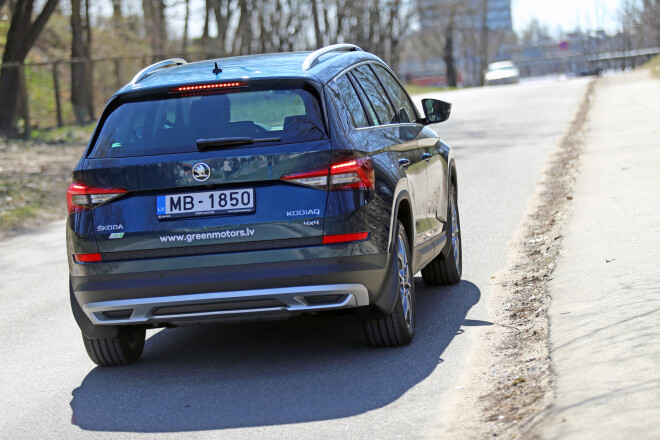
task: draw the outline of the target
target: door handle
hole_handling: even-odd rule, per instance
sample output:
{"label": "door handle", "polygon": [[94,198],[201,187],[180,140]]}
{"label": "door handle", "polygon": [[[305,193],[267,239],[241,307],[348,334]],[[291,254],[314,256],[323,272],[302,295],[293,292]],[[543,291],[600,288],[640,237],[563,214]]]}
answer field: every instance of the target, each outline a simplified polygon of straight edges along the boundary
{"label": "door handle", "polygon": [[406,169],[410,164],[410,160],[406,158],[400,158],[398,161],[399,164],[402,169]]}
{"label": "door handle", "polygon": [[431,159],[433,155],[431,153],[425,152],[427,153],[423,153],[420,158],[422,160],[429,160]]}

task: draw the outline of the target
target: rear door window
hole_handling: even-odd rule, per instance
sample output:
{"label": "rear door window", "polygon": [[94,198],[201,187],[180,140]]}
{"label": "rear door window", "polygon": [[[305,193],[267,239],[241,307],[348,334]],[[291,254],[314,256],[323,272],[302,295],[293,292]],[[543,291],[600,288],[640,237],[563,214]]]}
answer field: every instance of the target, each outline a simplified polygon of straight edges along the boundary
{"label": "rear door window", "polygon": [[350,117],[353,127],[365,127],[370,125],[361,102],[357,94],[357,93],[346,74],[341,76],[342,77],[337,78],[336,83],[341,94],[341,101]]}
{"label": "rear door window", "polygon": [[396,108],[399,118],[399,122],[404,123],[414,122],[417,119],[415,111],[406,93],[392,74],[383,67],[379,65],[372,65],[389,94]]}
{"label": "rear door window", "polygon": [[378,118],[378,123],[381,125],[389,124],[398,122],[398,116],[391,104],[382,86],[369,66],[365,64],[352,69],[352,72],[373,106]]}
{"label": "rear door window", "polygon": [[313,141],[327,138],[325,132],[318,100],[308,91],[300,89],[251,90],[237,93],[179,97],[155,100],[128,102],[115,109],[105,121],[90,157],[95,158],[140,156],[192,152],[197,151],[197,140],[242,137],[258,139],[269,138],[280,138],[275,144]]}

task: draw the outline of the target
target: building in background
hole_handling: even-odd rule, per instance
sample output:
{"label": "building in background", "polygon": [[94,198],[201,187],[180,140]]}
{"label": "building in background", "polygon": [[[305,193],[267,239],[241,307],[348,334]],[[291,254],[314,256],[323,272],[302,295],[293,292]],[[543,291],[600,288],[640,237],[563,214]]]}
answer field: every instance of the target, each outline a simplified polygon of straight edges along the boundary
{"label": "building in background", "polygon": [[487,5],[487,22],[489,29],[503,31],[513,31],[512,25],[511,4],[510,0],[418,0],[420,15],[419,19],[421,32],[437,30],[439,24],[446,20],[447,15],[453,11],[460,16],[465,25],[480,25],[482,20],[481,16],[484,3]]}
{"label": "building in background", "polygon": [[493,30],[513,32],[511,8],[511,4],[510,0],[488,0],[488,6],[487,21],[489,29]]}

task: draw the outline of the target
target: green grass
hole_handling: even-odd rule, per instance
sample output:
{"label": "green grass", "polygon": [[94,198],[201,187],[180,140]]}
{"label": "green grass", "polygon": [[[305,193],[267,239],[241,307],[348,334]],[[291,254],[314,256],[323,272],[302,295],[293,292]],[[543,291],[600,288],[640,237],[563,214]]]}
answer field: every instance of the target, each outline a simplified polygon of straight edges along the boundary
{"label": "green grass", "polygon": [[457,89],[457,87],[448,87],[426,86],[420,86],[412,84],[408,84],[404,86],[410,95],[419,95],[432,93],[444,91],[448,91]]}
{"label": "green grass", "polygon": [[43,208],[43,204],[38,204],[33,202],[33,203],[17,208],[0,213],[0,231],[11,230],[21,227],[24,223],[26,219],[34,218],[38,214],[40,213]]}
{"label": "green grass", "polygon": [[80,125],[68,125],[60,128],[42,129],[37,129],[31,130],[30,137],[34,142],[55,143],[64,143],[68,144],[87,143],[91,137],[91,136],[96,125],[96,122]]}
{"label": "green grass", "polygon": [[652,73],[655,77],[660,79],[660,55],[657,55],[645,64],[645,66],[648,66],[651,70]]}

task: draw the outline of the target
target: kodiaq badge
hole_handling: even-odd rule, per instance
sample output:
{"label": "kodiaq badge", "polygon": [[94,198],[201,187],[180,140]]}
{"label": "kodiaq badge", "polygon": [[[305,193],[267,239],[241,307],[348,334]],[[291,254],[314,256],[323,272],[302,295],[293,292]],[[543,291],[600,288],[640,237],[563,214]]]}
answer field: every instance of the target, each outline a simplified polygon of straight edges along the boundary
{"label": "kodiaq badge", "polygon": [[208,180],[211,172],[210,167],[205,163],[201,162],[194,165],[192,169],[192,174],[194,179],[201,182]]}

